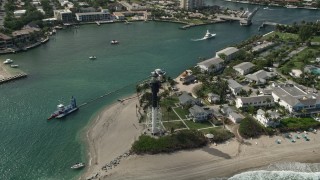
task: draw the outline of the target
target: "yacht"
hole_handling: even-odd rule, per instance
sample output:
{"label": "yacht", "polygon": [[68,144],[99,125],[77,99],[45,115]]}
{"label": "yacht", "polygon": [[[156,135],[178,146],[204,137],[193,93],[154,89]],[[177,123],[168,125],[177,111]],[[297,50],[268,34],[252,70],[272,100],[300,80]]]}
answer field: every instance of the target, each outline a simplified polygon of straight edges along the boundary
{"label": "yacht", "polygon": [[96,59],[96,56],[90,56],[89,59],[92,60]]}
{"label": "yacht", "polygon": [[85,166],[85,164],[83,163],[78,163],[74,164],[72,167],[71,165],[71,169],[79,169]]}
{"label": "yacht", "polygon": [[216,34],[211,34],[208,29],[204,37],[203,38],[203,39],[207,39],[212,38],[216,36]]}
{"label": "yacht", "polygon": [[13,60],[9,59],[7,59],[2,63],[6,64],[10,64],[13,63]]}
{"label": "yacht", "polygon": [[15,64],[14,65],[10,65],[11,68],[16,68],[20,66],[16,64]]}
{"label": "yacht", "polygon": [[117,44],[119,44],[119,41],[115,40],[112,40],[110,43],[114,45]]}

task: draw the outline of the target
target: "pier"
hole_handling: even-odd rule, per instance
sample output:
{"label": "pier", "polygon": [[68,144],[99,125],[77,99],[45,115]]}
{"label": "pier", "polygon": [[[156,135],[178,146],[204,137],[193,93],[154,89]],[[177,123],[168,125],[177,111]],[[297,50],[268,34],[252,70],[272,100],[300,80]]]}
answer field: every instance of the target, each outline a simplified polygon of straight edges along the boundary
{"label": "pier", "polygon": [[21,73],[13,76],[10,76],[6,78],[2,79],[0,79],[0,84],[15,80],[22,78],[28,77],[27,76],[27,74],[25,73]]}
{"label": "pier", "polygon": [[282,24],[273,22],[271,22],[265,21],[267,22],[264,22],[259,26],[258,30],[259,30],[266,27],[267,26],[274,26],[281,25],[286,26],[286,24]]}

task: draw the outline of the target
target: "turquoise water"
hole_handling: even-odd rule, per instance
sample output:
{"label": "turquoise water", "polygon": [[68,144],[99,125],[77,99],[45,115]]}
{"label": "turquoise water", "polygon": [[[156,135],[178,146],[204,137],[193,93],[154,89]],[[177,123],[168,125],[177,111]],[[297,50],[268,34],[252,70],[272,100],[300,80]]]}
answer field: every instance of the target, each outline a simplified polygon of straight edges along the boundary
{"label": "turquoise water", "polygon": [[311,70],[312,73],[318,75],[320,75],[320,68],[315,67],[315,68]]}
{"label": "turquoise water", "polygon": [[[237,22],[196,27],[185,31],[179,30],[179,24],[148,22],[150,23],[139,22],[128,25],[120,23],[97,26],[93,25],[81,26],[78,30],[70,29],[60,31],[46,44],[26,52],[16,54],[1,56],[1,59],[12,58],[22,70],[29,74],[28,78],[0,85],[0,179],[76,179],[82,171],[71,171],[70,166],[76,162],[81,161],[86,162],[86,153],[83,138],[83,129],[89,122],[90,118],[103,107],[115,101],[134,92],[134,85],[129,84],[145,78],[156,68],[164,68],[173,78],[187,68],[196,64],[199,57],[213,57],[215,52],[225,47],[241,41],[254,34],[267,32],[269,30],[258,32],[257,28],[260,24],[256,23],[250,27],[240,27]],[[128,86],[116,93],[83,107],[77,112],[61,120],[46,121],[47,117],[56,109],[56,105],[61,101],[67,104],[72,95],[76,97],[79,105],[106,93],[123,87]],[[195,42],[190,40],[203,37],[207,29],[217,34],[216,38],[208,41],[199,41]],[[292,22],[300,18],[302,10],[296,10],[297,16],[290,18]],[[114,47],[108,43],[113,39],[120,41],[120,45]],[[259,18],[269,16],[257,13],[257,23]],[[94,55],[98,58],[91,62],[88,57]],[[286,13],[288,9],[278,10],[280,15]]]}

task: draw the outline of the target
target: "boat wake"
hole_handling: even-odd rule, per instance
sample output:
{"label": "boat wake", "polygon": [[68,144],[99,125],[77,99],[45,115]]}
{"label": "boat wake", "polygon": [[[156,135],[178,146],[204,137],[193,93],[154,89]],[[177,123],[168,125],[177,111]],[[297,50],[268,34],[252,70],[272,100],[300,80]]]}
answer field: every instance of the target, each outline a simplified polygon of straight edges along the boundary
{"label": "boat wake", "polygon": [[191,41],[200,41],[208,39],[206,38],[203,38],[199,39],[191,39]]}

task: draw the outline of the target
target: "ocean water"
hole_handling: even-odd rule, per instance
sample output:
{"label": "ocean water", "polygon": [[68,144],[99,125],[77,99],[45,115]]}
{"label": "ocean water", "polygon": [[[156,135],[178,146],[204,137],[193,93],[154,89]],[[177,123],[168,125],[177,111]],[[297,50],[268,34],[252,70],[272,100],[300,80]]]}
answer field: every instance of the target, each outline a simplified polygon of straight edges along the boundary
{"label": "ocean water", "polygon": [[250,171],[244,172],[233,176],[228,180],[319,180],[320,178],[320,163],[314,163],[310,164],[306,163],[290,162],[287,162],[283,163],[276,163],[272,164],[267,167],[260,170]]}
{"label": "ocean water", "polygon": [[[280,9],[271,16],[267,11],[258,12],[251,27],[240,27],[238,22],[217,24],[195,27],[185,31],[179,30],[180,24],[149,22],[139,22],[126,25],[122,23],[108,24],[99,26],[95,25],[88,25],[82,26],[78,29],[67,29],[60,31],[47,43],[34,49],[25,52],[0,56],[1,61],[7,58],[12,58],[19,67],[28,74],[27,78],[0,85],[0,180],[51,179],[77,179],[83,171],[71,171],[70,166],[79,161],[87,162],[87,155],[84,133],[92,117],[104,107],[114,102],[119,98],[132,94],[135,90],[135,82],[148,77],[155,68],[163,68],[170,76],[175,77],[184,70],[196,64],[201,56],[207,58],[214,56],[215,52],[223,48],[240,42],[255,34],[266,33],[270,31],[268,28],[260,32],[256,31],[260,23],[270,16],[275,21],[280,17],[291,23],[305,17],[314,20],[319,17],[319,11],[292,10]],[[119,91],[80,108],[78,112],[72,114],[61,120],[53,120],[49,122],[45,119],[56,109],[56,105],[62,102],[68,105],[71,95],[75,96],[79,104],[87,102],[109,92],[112,92],[119,89]],[[203,37],[207,29],[218,36],[208,41],[199,41],[195,42],[190,40]],[[120,41],[120,45],[112,46],[109,42],[113,39]],[[229,7],[238,8],[242,6],[228,3]],[[98,57],[95,61],[88,60],[91,55]],[[226,3],[222,1],[207,1],[213,3]],[[255,6],[247,6],[251,9]]]}

